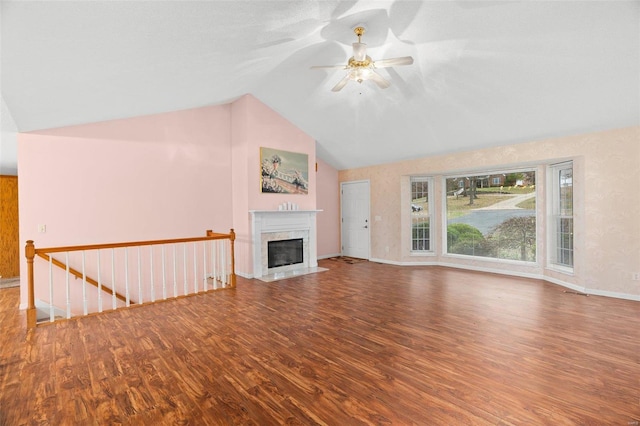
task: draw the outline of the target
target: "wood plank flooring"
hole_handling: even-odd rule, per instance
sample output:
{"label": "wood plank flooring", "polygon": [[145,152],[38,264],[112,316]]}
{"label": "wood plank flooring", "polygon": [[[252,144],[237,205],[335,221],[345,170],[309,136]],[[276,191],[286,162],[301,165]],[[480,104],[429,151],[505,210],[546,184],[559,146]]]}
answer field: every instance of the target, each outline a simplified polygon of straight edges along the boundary
{"label": "wood plank flooring", "polygon": [[540,281],[435,267],[399,267],[365,262],[353,264],[326,260],[319,263],[330,271],[269,283],[238,278],[238,288],[44,326],[27,333],[24,313],[18,311],[18,289],[0,289],[0,425],[112,425],[204,425],[298,425],[637,425],[640,418],[640,302],[564,293],[564,288]]}

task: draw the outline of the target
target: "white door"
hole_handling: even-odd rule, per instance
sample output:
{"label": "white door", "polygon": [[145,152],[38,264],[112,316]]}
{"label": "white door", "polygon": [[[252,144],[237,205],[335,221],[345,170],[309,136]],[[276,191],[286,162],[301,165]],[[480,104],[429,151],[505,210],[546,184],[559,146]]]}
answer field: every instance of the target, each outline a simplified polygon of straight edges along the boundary
{"label": "white door", "polygon": [[369,259],[370,226],[369,213],[370,206],[369,201],[370,190],[369,187],[369,181],[359,181],[355,182],[347,182],[341,183],[341,233],[342,255],[357,258]]}

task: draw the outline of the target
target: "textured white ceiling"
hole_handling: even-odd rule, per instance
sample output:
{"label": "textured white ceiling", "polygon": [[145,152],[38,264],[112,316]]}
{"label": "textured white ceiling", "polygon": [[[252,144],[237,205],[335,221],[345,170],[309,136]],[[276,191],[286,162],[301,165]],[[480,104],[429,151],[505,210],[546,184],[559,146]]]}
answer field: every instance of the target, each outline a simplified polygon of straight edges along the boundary
{"label": "textured white ceiling", "polygon": [[[36,130],[224,103],[250,92],[317,140],[319,156],[341,170],[409,158],[640,124],[640,1],[263,1],[136,1],[1,1],[1,96],[19,132]],[[338,93],[329,91],[342,77],[344,70],[309,70],[310,65],[345,64],[355,37],[351,29],[361,23],[368,29],[363,38],[373,59],[411,55],[416,60],[413,65],[378,71],[393,84],[383,91],[370,82],[351,83]]]}

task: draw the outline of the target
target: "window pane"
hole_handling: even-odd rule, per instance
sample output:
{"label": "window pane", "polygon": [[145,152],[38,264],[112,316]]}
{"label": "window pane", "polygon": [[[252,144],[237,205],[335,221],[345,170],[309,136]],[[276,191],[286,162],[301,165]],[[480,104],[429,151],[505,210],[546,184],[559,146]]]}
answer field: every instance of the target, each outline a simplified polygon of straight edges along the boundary
{"label": "window pane", "polygon": [[557,189],[557,198],[554,202],[554,214],[556,222],[556,237],[555,246],[556,256],[555,263],[563,266],[572,267],[574,263],[573,252],[573,167],[564,165],[557,168],[554,177],[557,181],[553,183]]}
{"label": "window pane", "polygon": [[412,224],[412,250],[425,251],[430,250],[430,226],[428,216],[425,220],[421,221],[417,221]]}
{"label": "window pane", "polygon": [[[502,174],[491,172],[481,174],[446,179],[447,237],[447,253],[474,256],[527,261],[536,261],[536,211],[535,171],[523,171],[518,173]],[[504,184],[498,187],[488,185],[488,183],[500,182]]]}
{"label": "window pane", "polygon": [[562,216],[572,216],[573,212],[572,207],[573,207],[572,178],[572,169],[563,169],[559,171],[560,198],[559,201],[559,214]]}
{"label": "window pane", "polygon": [[429,202],[429,196],[428,191],[429,185],[429,181],[424,178],[412,178],[411,183],[411,223],[412,229],[411,246],[411,250],[416,251],[427,251],[431,250],[430,243]]}

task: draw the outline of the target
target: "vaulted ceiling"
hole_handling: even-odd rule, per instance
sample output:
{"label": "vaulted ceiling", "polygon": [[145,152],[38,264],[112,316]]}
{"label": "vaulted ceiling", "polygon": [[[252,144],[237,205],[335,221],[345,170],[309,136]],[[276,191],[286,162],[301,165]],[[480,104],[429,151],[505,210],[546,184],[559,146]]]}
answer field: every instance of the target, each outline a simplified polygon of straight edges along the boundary
{"label": "vaulted ceiling", "polygon": [[[341,170],[404,159],[640,124],[640,1],[328,1],[111,1],[1,1],[1,80],[3,136],[12,131],[23,132],[225,103],[249,92],[316,139],[318,156]],[[382,90],[370,81],[349,83],[340,93],[330,90],[344,75],[345,70],[310,70],[311,65],[346,64],[358,24],[367,28],[363,40],[372,59],[411,55],[415,61],[413,65],[378,70],[392,85]]]}

